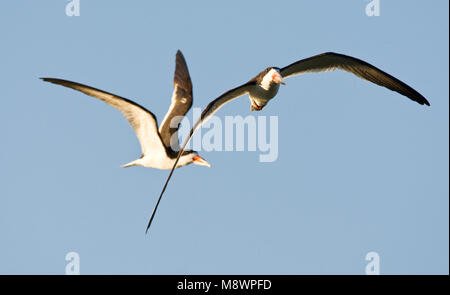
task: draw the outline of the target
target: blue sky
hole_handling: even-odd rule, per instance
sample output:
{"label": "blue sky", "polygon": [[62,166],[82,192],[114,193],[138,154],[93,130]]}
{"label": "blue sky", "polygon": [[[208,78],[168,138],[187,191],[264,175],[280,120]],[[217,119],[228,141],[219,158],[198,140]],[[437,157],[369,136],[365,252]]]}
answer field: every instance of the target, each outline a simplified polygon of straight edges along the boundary
{"label": "blue sky", "polygon": [[[226,2],[198,1],[194,4],[139,1],[118,3],[104,0],[81,2],[80,17],[68,17],[65,13],[65,1],[8,1],[2,4],[0,21],[1,59],[0,75],[3,106],[0,110],[1,129],[0,274],[64,274],[66,252],[79,252],[82,274],[363,274],[366,265],[365,254],[373,250],[379,254],[381,274],[449,274],[449,166],[448,1],[381,1],[380,17],[367,17],[365,11],[366,1],[290,1]],[[187,166],[176,171],[160,207],[149,236],[144,235],[146,223],[168,172],[140,167],[121,169],[121,165],[140,157],[139,145],[131,128],[117,110],[78,92],[42,82],[37,78],[43,76],[69,79],[122,95],[145,106],[162,119],[170,104],[175,53],[180,48],[186,57],[194,87],[194,107],[203,107],[221,93],[246,81],[268,66],[284,66],[297,60],[327,51],[334,51],[358,57],[392,74],[422,93],[431,103],[431,107],[421,106],[395,93],[342,72],[305,75],[289,79],[278,95],[261,113],[251,113],[247,97],[236,100],[219,111],[218,116],[235,115],[278,116],[279,159],[272,163],[259,163],[259,152],[201,152],[214,167]]]}

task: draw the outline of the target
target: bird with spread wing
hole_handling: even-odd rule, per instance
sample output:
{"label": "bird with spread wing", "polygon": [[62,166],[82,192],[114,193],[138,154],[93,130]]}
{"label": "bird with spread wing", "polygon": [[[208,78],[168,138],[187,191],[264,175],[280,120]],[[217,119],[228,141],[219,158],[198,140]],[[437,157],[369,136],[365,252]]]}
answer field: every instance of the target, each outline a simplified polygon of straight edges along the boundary
{"label": "bird with spread wing", "polygon": [[268,67],[246,83],[227,91],[207,105],[197,122],[193,126],[184,142],[160,194],[147,226],[146,233],[150,227],[162,197],[173,174],[176,164],[183,153],[184,149],[196,130],[200,127],[215,113],[223,106],[227,103],[246,94],[250,95],[249,96],[252,111],[259,111],[263,109],[271,99],[275,97],[280,87],[280,84],[285,84],[284,79],[294,76],[308,73],[332,71],[337,69],[345,71],[355,75],[360,78],[397,92],[422,105],[430,105],[428,101],[418,92],[403,82],[378,68],[362,60],[346,55],[330,52],[328,52],[300,60],[282,68],[274,67]]}

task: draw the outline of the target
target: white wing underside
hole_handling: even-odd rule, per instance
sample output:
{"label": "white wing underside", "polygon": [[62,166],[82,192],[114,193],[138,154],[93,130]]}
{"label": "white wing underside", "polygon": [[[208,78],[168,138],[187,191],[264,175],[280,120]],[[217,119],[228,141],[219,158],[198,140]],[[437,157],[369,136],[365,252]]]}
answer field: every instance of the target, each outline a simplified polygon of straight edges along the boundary
{"label": "white wing underside", "polygon": [[[178,133],[178,126],[184,117],[185,116],[179,116],[172,118],[172,121],[168,123],[170,124],[172,128],[177,128],[177,132],[176,130],[173,135],[172,133],[170,145],[172,149],[178,151],[180,146],[179,144]],[[178,104],[177,95],[178,86],[176,85],[175,85],[172,96],[171,100],[171,104],[168,111],[165,116],[159,128],[159,133],[161,134],[163,126],[167,123],[166,121],[170,118],[173,111],[177,104]]]}
{"label": "white wing underside", "polygon": [[65,80],[49,78],[44,78],[43,80],[64,86],[74,89],[101,100],[113,107],[119,110],[128,121],[135,132],[140,144],[143,156],[159,157],[164,158],[166,157],[166,151],[159,135],[156,117],[152,113],[141,106],[127,99],[98,89],[78,83]]}

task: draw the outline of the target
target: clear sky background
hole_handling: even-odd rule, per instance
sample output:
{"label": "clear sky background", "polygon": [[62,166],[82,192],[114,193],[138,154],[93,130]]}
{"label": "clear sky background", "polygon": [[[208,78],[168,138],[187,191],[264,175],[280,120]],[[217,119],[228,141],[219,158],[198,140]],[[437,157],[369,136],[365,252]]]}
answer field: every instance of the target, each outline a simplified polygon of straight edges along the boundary
{"label": "clear sky background", "polygon": [[[0,13],[1,162],[0,171],[0,274],[64,274],[66,253],[73,251],[80,253],[82,274],[364,274],[366,252],[379,252],[382,274],[449,274],[449,74],[449,1],[381,1],[381,16],[366,17],[364,0],[338,1],[225,1],[172,2],[81,0],[81,17],[67,17],[65,12],[66,1],[16,1],[2,2]],[[422,106],[396,93],[366,82],[344,72],[305,75],[288,79],[276,98],[260,113],[251,113],[248,98],[237,99],[219,111],[217,116],[236,115],[279,116],[279,157],[275,163],[259,163],[259,152],[201,152],[213,168],[192,165],[176,170],[148,236],[144,228],[169,171],[136,167],[121,169],[121,165],[141,156],[137,140],[131,128],[118,111],[97,100],[70,89],[42,82],[38,77],[58,77],[84,83],[132,99],[148,108],[162,120],[170,104],[176,49],[181,49],[186,57],[194,87],[194,107],[202,107],[225,91],[246,81],[268,66],[284,66],[297,60],[327,51],[333,51],[358,57],[392,74],[422,93],[431,103],[431,107]]]}

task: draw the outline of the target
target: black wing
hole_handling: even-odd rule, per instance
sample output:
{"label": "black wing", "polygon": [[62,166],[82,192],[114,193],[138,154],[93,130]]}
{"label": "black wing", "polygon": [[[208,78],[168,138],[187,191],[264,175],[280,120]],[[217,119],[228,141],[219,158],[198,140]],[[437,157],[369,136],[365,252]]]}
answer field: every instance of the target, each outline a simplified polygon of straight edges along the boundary
{"label": "black wing", "polygon": [[298,61],[281,69],[280,72],[283,78],[311,72],[319,72],[332,71],[336,69],[343,70],[347,72],[352,73],[361,78],[399,93],[422,105],[425,104],[429,106],[429,102],[419,93],[408,85],[387,73],[364,61],[353,57],[331,52],[328,52]]}

